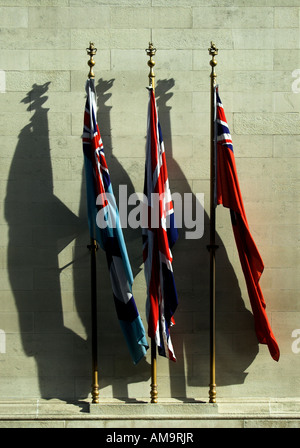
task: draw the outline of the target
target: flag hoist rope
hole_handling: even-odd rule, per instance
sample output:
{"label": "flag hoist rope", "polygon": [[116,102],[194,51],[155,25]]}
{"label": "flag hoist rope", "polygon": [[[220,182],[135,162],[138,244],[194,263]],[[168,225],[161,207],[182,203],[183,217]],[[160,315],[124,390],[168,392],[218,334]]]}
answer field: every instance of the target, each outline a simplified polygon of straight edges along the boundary
{"label": "flag hoist rope", "polygon": [[211,46],[208,50],[212,58],[210,62],[211,68],[211,108],[210,153],[210,243],[207,247],[210,253],[210,278],[209,282],[210,298],[210,373],[209,396],[209,403],[216,403],[216,365],[215,361],[216,355],[216,313],[215,290],[215,252],[218,247],[215,241],[215,226],[216,198],[216,137],[215,120],[216,108],[215,97],[216,77],[215,68],[217,64],[215,57],[218,53],[218,50],[213,42],[211,42]]}
{"label": "flag hoist rope", "polygon": [[[156,343],[154,339],[151,339],[151,392],[150,390],[151,403],[158,403],[157,378],[157,356]],[[148,77],[149,77],[149,87],[152,87],[155,92],[155,79],[154,81],[155,75],[153,69],[155,62],[152,58],[156,54],[156,49],[150,41],[149,46],[146,50],[147,56],[149,56],[149,60],[147,64],[150,69]]]}
{"label": "flag hoist rope", "polygon": [[[97,243],[95,239],[91,238],[90,245],[87,246],[90,251],[91,257],[91,313],[92,335],[92,388],[91,392],[92,396],[92,403],[99,403],[99,395],[98,372],[98,347],[97,340],[98,336],[97,331],[97,287],[96,276],[97,278],[96,269],[96,253],[98,249]],[[95,77],[93,70],[95,63],[92,57],[96,54],[97,50],[92,42],[90,42],[90,46],[86,50],[90,58],[87,63],[90,68],[88,76],[89,79],[94,79]]]}

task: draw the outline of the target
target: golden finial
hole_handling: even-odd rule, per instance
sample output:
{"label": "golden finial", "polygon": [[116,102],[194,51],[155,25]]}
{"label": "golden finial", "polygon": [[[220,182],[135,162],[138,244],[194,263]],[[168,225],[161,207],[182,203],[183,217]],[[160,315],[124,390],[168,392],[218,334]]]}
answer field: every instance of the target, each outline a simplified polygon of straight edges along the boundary
{"label": "golden finial", "polygon": [[214,67],[217,65],[217,61],[215,60],[215,56],[218,55],[218,49],[214,43],[212,42],[211,41],[211,46],[208,50],[210,55],[212,56],[212,61],[211,59],[210,64],[213,68]]}
{"label": "golden finial", "polygon": [[211,47],[208,49],[209,53],[212,57],[210,64],[212,68],[211,75],[212,84],[215,85],[216,83],[216,78],[217,76],[215,72],[215,68],[217,64],[217,62],[215,58],[216,55],[218,55],[218,49],[214,43],[212,41],[211,43]]}
{"label": "golden finial", "polygon": [[88,78],[94,78],[95,76],[94,71],[93,73],[93,68],[95,64],[93,57],[96,53],[97,52],[97,48],[95,48],[94,43],[90,42],[90,44],[89,48],[86,48],[86,50],[88,54],[90,57],[89,61],[86,63],[89,65],[90,69],[88,76]]}
{"label": "golden finial", "polygon": [[147,56],[149,56],[148,66],[150,67],[150,71],[148,76],[149,78],[149,86],[153,87],[154,89],[154,81],[155,75],[153,69],[154,65],[155,67],[155,62],[152,58],[155,54],[156,53],[156,49],[150,41],[148,49],[145,50],[147,54]]}

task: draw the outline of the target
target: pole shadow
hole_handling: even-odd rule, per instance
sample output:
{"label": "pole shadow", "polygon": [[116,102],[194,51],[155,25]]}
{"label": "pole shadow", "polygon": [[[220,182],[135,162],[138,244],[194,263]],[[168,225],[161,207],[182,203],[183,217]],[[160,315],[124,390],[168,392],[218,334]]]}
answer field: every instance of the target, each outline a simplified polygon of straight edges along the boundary
{"label": "pole shadow", "polygon": [[[209,314],[209,253],[207,249],[209,242],[209,217],[204,209],[204,235],[199,239],[186,239],[186,232],[194,230],[186,227],[183,214],[181,218],[182,226],[179,230],[179,237],[172,250],[174,276],[178,294],[179,304],[174,317],[176,324],[171,331],[171,335],[176,355],[178,359],[177,363],[169,363],[171,390],[171,397],[190,401],[195,399],[195,393],[186,391],[188,387],[197,394],[197,388],[209,388],[209,373],[210,369],[209,340],[210,319]],[[245,371],[255,358],[258,352],[258,344],[255,334],[253,316],[245,307],[235,272],[230,262],[223,242],[216,231],[216,244],[220,246],[216,253],[216,376],[217,387],[243,384],[247,375]],[[167,104],[173,95],[174,79],[166,79],[157,81],[156,94],[159,116],[164,140],[171,193],[188,193],[192,194],[193,214],[193,220],[197,219],[196,212],[196,195],[192,190],[179,164],[173,156],[171,118],[171,107]],[[207,159],[202,162],[209,164],[210,152],[208,147]],[[208,194],[204,200],[210,199]]]}
{"label": "pole shadow", "polygon": [[[65,269],[59,267],[58,255],[80,232],[80,221],[76,215],[68,209],[54,193],[53,175],[50,151],[48,115],[49,110],[44,106],[48,98],[47,94],[50,82],[40,85],[34,84],[22,102],[28,105],[28,109],[31,113],[30,121],[20,132],[10,168],[5,201],[5,215],[9,228],[9,238],[7,250],[8,274],[18,314],[20,334],[23,351],[27,356],[35,359],[41,397],[46,399],[55,398],[73,401],[76,395],[76,381],[74,377],[78,371],[78,348],[85,345],[85,340],[65,326],[62,299],[62,285],[64,281]],[[36,371],[27,374],[32,376],[32,384],[33,394],[37,393],[34,388]],[[27,376],[20,367],[21,375]]]}

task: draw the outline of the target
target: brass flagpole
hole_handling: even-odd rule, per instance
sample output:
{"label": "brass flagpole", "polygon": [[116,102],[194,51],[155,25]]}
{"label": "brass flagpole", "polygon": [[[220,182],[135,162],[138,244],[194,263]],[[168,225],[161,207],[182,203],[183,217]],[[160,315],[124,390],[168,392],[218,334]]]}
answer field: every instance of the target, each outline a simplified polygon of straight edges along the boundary
{"label": "brass flagpole", "polygon": [[[96,253],[98,249],[97,243],[95,239],[91,238],[90,245],[87,246],[90,251],[91,257],[91,313],[92,335],[92,392],[91,390],[92,398],[92,403],[99,403],[99,395],[98,372],[98,345],[97,340],[98,336],[97,331],[97,293],[96,270]],[[96,54],[97,50],[92,42],[90,42],[90,46],[86,49],[88,54],[91,57],[87,63],[90,68],[88,76],[89,79],[94,79],[95,77],[93,69],[95,62],[92,57]]]}
{"label": "brass flagpole", "polygon": [[95,239],[91,238],[91,243],[88,247],[90,251],[91,257],[91,312],[92,334],[92,391],[91,389],[92,397],[92,403],[99,403],[99,395],[98,372],[98,362],[97,325],[97,293],[96,270],[96,253],[98,249],[98,246]]}
{"label": "brass flagpole", "polygon": [[213,42],[211,42],[211,47],[208,49],[209,53],[212,57],[210,64],[212,68],[211,71],[211,131],[210,166],[210,243],[208,247],[210,254],[210,374],[209,397],[209,403],[216,403],[216,351],[216,313],[215,290],[215,252],[218,247],[215,243],[215,222],[216,200],[216,151],[215,112],[215,97],[216,77],[215,68],[217,64],[215,57],[218,53],[218,50]]}
{"label": "brass flagpole", "polygon": [[[151,338],[151,390],[150,395],[151,399],[151,403],[158,403],[157,380],[157,353],[155,340]],[[155,75],[153,69],[155,62],[152,58],[156,54],[156,49],[150,41],[149,46],[145,51],[149,57],[148,65],[150,69],[148,77],[149,77],[149,87],[152,87],[155,92],[155,79],[154,81]]]}

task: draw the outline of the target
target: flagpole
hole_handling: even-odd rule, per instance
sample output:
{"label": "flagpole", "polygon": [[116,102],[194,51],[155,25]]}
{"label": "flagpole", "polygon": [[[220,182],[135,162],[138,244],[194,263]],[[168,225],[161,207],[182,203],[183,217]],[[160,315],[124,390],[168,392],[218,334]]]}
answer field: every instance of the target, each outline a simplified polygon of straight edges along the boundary
{"label": "flagpole", "polygon": [[[151,342],[151,392],[150,390],[151,403],[158,403],[157,378],[157,357],[156,342],[152,337]],[[148,77],[149,77],[149,87],[152,87],[155,92],[155,79],[154,81],[155,75],[153,69],[155,62],[152,58],[156,54],[156,49],[150,41],[149,46],[146,50],[147,56],[149,56],[149,60],[147,64],[150,69]]]}
{"label": "flagpole", "polygon": [[[92,392],[91,390],[92,398],[92,403],[99,403],[99,395],[98,372],[98,345],[97,341],[98,337],[97,330],[97,293],[96,270],[96,253],[98,249],[97,243],[95,239],[91,238],[90,245],[87,246],[90,251],[91,257],[91,313],[92,335]],[[90,42],[90,46],[86,49],[88,54],[91,57],[87,63],[90,68],[88,76],[89,79],[94,79],[95,75],[94,76],[93,68],[95,64],[93,57],[96,54],[97,50],[92,42]]]}
{"label": "flagpole", "polygon": [[215,95],[216,79],[215,66],[218,64],[214,57],[218,54],[218,50],[213,42],[211,42],[211,47],[208,49],[209,53],[212,57],[210,64],[212,68],[210,78],[211,76],[211,123],[210,166],[210,243],[208,247],[210,254],[210,374],[209,397],[209,403],[216,403],[216,321],[215,283],[215,252],[218,247],[215,243],[215,233],[216,189],[216,154],[215,149],[216,145],[215,136]]}
{"label": "flagpole", "polygon": [[91,238],[91,244],[87,246],[90,251],[91,257],[91,312],[92,334],[92,397],[92,403],[99,403],[99,395],[98,372],[98,359],[97,328],[97,294],[96,271],[96,253],[98,249],[98,246],[95,239]]}

